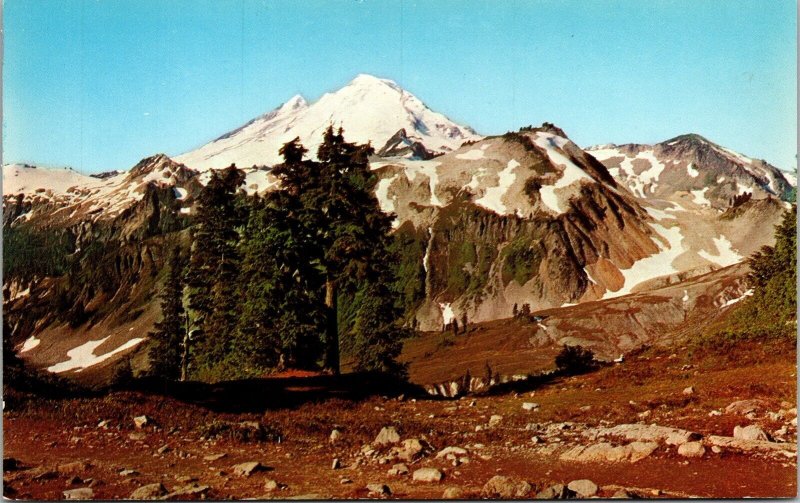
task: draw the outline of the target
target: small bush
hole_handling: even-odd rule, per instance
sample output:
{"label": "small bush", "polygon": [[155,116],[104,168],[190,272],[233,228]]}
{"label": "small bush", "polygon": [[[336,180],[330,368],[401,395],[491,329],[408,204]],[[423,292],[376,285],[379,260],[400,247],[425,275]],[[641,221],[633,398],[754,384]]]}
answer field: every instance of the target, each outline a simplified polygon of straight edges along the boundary
{"label": "small bush", "polygon": [[277,428],[270,426],[266,426],[261,423],[255,421],[233,422],[218,420],[211,421],[213,422],[203,424],[198,427],[198,433],[202,436],[208,438],[226,438],[235,441],[244,443],[257,442],[280,442],[282,438],[282,434]]}
{"label": "small bush", "polygon": [[564,345],[562,351],[555,357],[555,363],[558,370],[565,375],[574,375],[583,373],[596,368],[596,363],[593,352],[578,345],[574,346]]}

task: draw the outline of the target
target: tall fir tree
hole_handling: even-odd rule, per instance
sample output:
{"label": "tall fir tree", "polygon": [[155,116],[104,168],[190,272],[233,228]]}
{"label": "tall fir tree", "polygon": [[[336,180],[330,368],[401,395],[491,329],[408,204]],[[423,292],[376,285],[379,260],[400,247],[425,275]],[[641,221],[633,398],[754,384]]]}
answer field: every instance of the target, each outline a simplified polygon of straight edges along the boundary
{"label": "tall fir tree", "polygon": [[233,165],[221,170],[212,170],[210,179],[199,195],[198,203],[197,224],[194,230],[191,254],[187,276],[189,306],[192,316],[193,360],[195,371],[203,369],[207,371],[222,362],[229,353],[231,340],[236,326],[237,314],[236,283],[239,264],[238,244],[240,227],[244,218],[243,207],[237,199],[237,192],[245,178],[244,173]]}
{"label": "tall fir tree", "polygon": [[180,248],[176,247],[172,251],[169,258],[169,272],[161,296],[161,303],[162,319],[155,324],[155,329],[150,335],[151,344],[149,354],[152,374],[166,379],[173,380],[180,378],[186,355],[183,345],[187,343],[185,329],[185,313],[183,303],[185,261],[180,252]]}

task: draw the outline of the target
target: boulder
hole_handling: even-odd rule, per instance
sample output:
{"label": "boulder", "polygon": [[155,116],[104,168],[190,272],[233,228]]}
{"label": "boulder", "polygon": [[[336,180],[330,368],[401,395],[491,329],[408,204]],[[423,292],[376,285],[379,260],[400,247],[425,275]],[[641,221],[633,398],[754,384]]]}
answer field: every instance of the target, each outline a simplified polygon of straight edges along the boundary
{"label": "boulder", "polygon": [[716,436],[712,435],[707,438],[707,443],[713,446],[724,448],[731,448],[743,451],[752,451],[775,452],[785,451],[795,453],[797,452],[797,444],[791,443],[772,442],[757,440],[750,440],[738,439],[731,437]]}
{"label": "boulder", "polygon": [[449,487],[444,490],[442,497],[443,500],[454,500],[452,499],[458,500],[465,499],[465,496],[461,488],[457,487]]}
{"label": "boulder", "polygon": [[93,490],[87,487],[85,488],[80,488],[68,490],[63,491],[64,498],[68,500],[89,500],[93,499],[94,495]]}
{"label": "boulder", "polygon": [[500,424],[503,420],[503,416],[501,415],[492,415],[489,420],[489,424],[488,422],[489,427],[494,427]]}
{"label": "boulder", "polygon": [[556,499],[571,499],[575,497],[576,493],[562,484],[555,484],[537,493],[535,497],[537,499],[545,499],[549,500]]}
{"label": "boulder", "polygon": [[426,441],[417,439],[407,439],[402,442],[402,445],[397,448],[396,453],[398,458],[404,461],[411,462],[418,458],[423,456],[431,450],[430,446]]}
{"label": "boulder", "polygon": [[403,463],[399,463],[394,465],[391,469],[388,470],[388,474],[396,476],[400,475],[404,475],[409,473],[409,469],[407,465]]}
{"label": "boulder", "polygon": [[391,488],[388,485],[376,483],[372,483],[367,485],[366,487],[369,492],[369,495],[373,496],[390,495],[392,494]]}
{"label": "boulder", "polygon": [[769,404],[765,401],[760,399],[750,399],[746,400],[742,400],[734,402],[728,405],[725,410],[728,413],[742,415],[759,412],[767,408]]}
{"label": "boulder", "polygon": [[150,419],[145,415],[141,415],[141,416],[134,417],[133,420],[134,424],[137,429],[141,429],[142,428],[150,423]]}
{"label": "boulder", "polygon": [[330,443],[334,444],[341,439],[342,435],[341,432],[337,429],[333,429],[330,434],[329,439]]}
{"label": "boulder", "polygon": [[567,485],[568,489],[576,493],[579,498],[588,498],[596,495],[599,489],[597,485],[590,480],[586,479],[581,479],[579,480],[575,480],[571,482]]}
{"label": "boulder", "polygon": [[682,394],[686,396],[690,396],[695,394],[695,389],[693,386],[689,386],[682,391]]}
{"label": "boulder", "polygon": [[212,462],[223,458],[227,456],[227,454],[225,453],[216,453],[218,454],[213,454],[207,455],[202,458],[205,459],[203,460]]}
{"label": "boulder", "polygon": [[743,440],[771,441],[771,438],[759,427],[755,425],[750,425],[743,427],[739,426],[735,426],[733,433],[733,438]]}
{"label": "boulder", "polygon": [[488,498],[513,499],[524,499],[533,487],[526,481],[512,477],[497,475],[493,477],[483,486],[481,496]]}
{"label": "boulder", "polygon": [[210,487],[206,485],[199,485],[195,483],[179,487],[161,498],[167,500],[187,500],[194,499],[199,496],[201,499],[205,499],[206,494],[210,489]]}
{"label": "boulder", "polygon": [[526,402],[522,404],[522,409],[528,411],[534,410],[538,408],[540,404],[536,403],[530,402]]}
{"label": "boulder", "polygon": [[333,470],[337,470],[341,468],[341,464],[339,458],[334,458],[332,462],[331,469]]}
{"label": "boulder", "polygon": [[679,445],[678,450],[678,454],[685,457],[695,458],[699,458],[703,456],[705,452],[705,449],[701,442],[695,442],[689,442]]}
{"label": "boulder", "polygon": [[266,479],[264,486],[264,490],[268,492],[272,492],[278,490],[280,486],[280,485],[276,480],[272,479],[268,479],[267,481]]}
{"label": "boulder", "polygon": [[84,461],[77,461],[58,465],[56,471],[61,474],[71,475],[83,473],[90,469],[91,465]]}
{"label": "boulder", "polygon": [[388,426],[381,429],[381,430],[373,442],[374,445],[382,446],[396,444],[400,442],[400,436],[395,427],[393,426]]}
{"label": "boulder", "polygon": [[607,436],[624,438],[628,440],[651,442],[665,442],[671,445],[678,445],[690,441],[700,440],[703,436],[698,433],[680,429],[655,425],[633,424],[622,424],[607,428],[598,428],[585,432],[588,434],[593,434],[599,437],[605,437]]}
{"label": "boulder", "polygon": [[234,475],[248,477],[253,473],[264,470],[267,468],[259,462],[255,461],[251,461],[232,466]]}
{"label": "boulder", "polygon": [[452,446],[448,446],[437,453],[436,458],[438,459],[442,458],[451,459],[468,454],[468,451],[464,448]]}
{"label": "boulder", "polygon": [[603,462],[629,462],[634,463],[649,456],[658,448],[658,444],[654,442],[633,442],[627,445],[615,446],[611,443],[604,442],[587,446],[576,446],[562,453],[561,459],[567,461],[592,462],[600,461]]}
{"label": "boulder", "polygon": [[414,471],[412,477],[414,481],[425,482],[437,482],[441,481],[444,475],[441,471],[435,468],[421,468]]}
{"label": "boulder", "polygon": [[150,500],[157,499],[167,493],[165,487],[160,483],[155,483],[142,486],[138,488],[129,495],[127,499],[134,500]]}

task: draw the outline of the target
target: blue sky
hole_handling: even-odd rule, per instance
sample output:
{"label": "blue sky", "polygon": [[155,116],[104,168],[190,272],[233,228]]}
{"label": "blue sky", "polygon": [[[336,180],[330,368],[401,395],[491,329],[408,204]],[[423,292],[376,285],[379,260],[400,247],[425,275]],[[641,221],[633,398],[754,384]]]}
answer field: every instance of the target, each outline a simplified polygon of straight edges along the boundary
{"label": "blue sky", "polygon": [[797,109],[796,3],[792,1],[732,0],[641,1],[539,0],[514,1],[432,0],[293,0],[4,0],[3,161],[71,166],[84,172],[129,168],[143,157],[159,152],[177,156],[277,106],[298,92],[311,101],[347,83],[360,72],[395,80],[436,110],[487,135],[547,121],[558,124],[580,145],[601,143],[656,142],[687,132],[696,132],[727,147],[787,169],[796,167]]}

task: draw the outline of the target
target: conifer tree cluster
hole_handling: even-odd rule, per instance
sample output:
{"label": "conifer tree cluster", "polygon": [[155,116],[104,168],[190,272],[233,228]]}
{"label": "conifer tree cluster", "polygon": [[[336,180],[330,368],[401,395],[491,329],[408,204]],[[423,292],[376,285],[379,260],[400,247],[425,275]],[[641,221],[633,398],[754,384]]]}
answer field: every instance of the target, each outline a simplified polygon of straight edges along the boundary
{"label": "conifer tree cluster", "polygon": [[[348,349],[355,370],[401,373],[403,369],[395,362],[407,331],[400,322],[403,313],[396,285],[390,215],[383,213],[373,192],[378,178],[369,171],[368,159],[373,147],[346,142],[341,129],[327,128],[315,160],[306,158],[307,151],[296,137],[279,151],[285,160],[271,171],[279,179],[279,188],[262,196],[247,196],[240,189],[245,175],[234,166],[211,173],[211,178],[200,194],[189,260],[184,272],[180,257],[170,261],[170,274],[162,298],[163,321],[156,326],[152,356],[155,371],[167,379],[181,376],[181,362],[189,359],[189,377],[210,380],[254,375],[285,367],[341,371],[340,347]],[[185,322],[181,324],[184,280],[187,300]],[[190,350],[184,359],[180,350],[185,347]]]}

